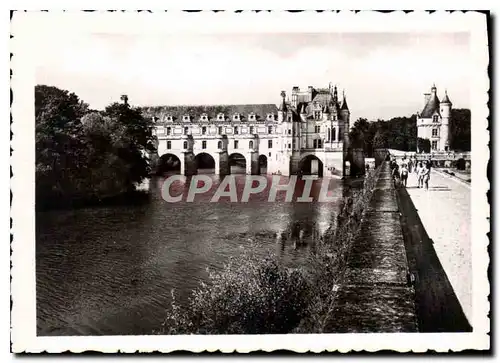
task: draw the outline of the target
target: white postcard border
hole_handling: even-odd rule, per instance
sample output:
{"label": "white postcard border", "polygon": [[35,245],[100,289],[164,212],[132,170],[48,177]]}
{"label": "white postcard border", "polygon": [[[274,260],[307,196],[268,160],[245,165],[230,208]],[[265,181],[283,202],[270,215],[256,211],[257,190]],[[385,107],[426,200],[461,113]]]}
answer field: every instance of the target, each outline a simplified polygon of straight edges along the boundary
{"label": "white postcard border", "polygon": [[[147,13],[128,12],[122,13],[99,12],[95,13],[68,12],[63,17],[61,12],[37,13],[15,13],[10,32],[15,36],[11,41],[12,60],[11,65],[13,74],[11,83],[14,99],[12,106],[13,125],[12,158],[13,175],[11,182],[13,197],[11,215],[13,219],[12,267],[12,351],[17,352],[61,352],[69,350],[75,352],[90,350],[108,352],[163,351],[186,350],[198,352],[219,350],[224,352],[286,349],[299,352],[312,351],[374,351],[385,349],[404,351],[487,349],[490,344],[488,314],[490,306],[487,298],[490,292],[487,271],[489,257],[487,253],[489,224],[489,205],[485,195],[490,186],[485,173],[490,155],[488,147],[489,133],[487,129],[489,80],[487,70],[489,60],[487,47],[486,18],[484,14],[474,13],[416,12],[412,13],[396,12],[388,14],[365,11],[357,13],[343,11],[339,13],[310,11],[300,13],[278,12],[215,12],[206,11],[198,13],[171,12]],[[448,334],[353,334],[180,336],[128,336],[36,337],[35,292],[35,237],[34,198],[34,96],[36,53],[43,44],[40,40],[48,36],[62,37],[74,32],[92,32],[157,34],[182,33],[319,32],[410,32],[415,30],[438,32],[470,32],[475,76],[470,91],[472,122],[472,181],[473,291],[473,332]]]}

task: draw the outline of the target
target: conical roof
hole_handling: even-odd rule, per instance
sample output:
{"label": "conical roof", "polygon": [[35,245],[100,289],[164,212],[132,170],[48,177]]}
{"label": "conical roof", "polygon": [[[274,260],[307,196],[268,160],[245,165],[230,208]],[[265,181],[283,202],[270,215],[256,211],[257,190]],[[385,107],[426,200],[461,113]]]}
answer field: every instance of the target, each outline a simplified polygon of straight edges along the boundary
{"label": "conical roof", "polygon": [[427,103],[424,108],[420,116],[422,118],[430,118],[434,115],[435,111],[439,113],[439,108],[440,102],[435,92],[433,92]]}
{"label": "conical roof", "polygon": [[445,95],[443,99],[442,101],[441,99],[441,103],[450,104],[451,104],[451,102],[448,97],[447,91],[445,91]]}
{"label": "conical roof", "polygon": [[344,95],[341,107],[341,110],[349,110],[348,107],[346,100],[346,98]]}

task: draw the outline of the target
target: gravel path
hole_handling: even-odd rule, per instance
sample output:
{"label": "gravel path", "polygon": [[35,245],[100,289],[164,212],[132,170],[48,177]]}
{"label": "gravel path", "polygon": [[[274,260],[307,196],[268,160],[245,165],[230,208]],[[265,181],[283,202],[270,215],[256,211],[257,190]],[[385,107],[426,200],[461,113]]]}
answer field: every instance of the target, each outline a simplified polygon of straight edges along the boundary
{"label": "gravel path", "polygon": [[408,179],[407,190],[418,212],[420,218],[429,236],[434,241],[434,248],[465,314],[470,322],[472,322],[472,272],[471,239],[471,217],[470,186],[436,172],[431,171],[429,190],[417,188],[417,181],[416,174],[411,173]]}

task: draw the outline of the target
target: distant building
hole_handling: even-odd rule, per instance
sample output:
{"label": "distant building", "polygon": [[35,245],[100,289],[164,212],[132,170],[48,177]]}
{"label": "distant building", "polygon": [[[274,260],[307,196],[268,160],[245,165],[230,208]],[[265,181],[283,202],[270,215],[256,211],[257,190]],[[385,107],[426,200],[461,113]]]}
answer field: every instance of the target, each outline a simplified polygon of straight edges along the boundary
{"label": "distant building", "polygon": [[287,175],[300,174],[313,174],[342,177],[345,169],[344,163],[348,140],[350,112],[344,95],[340,102],[336,86],[326,88],[312,88],[302,91],[297,87],[293,87],[291,94],[291,101],[286,101],[286,94],[282,90],[280,106],[273,104],[190,106],[173,106],[143,107],[143,114],[155,120],[155,132],[158,142],[158,156],[169,155],[178,159],[182,175],[196,174],[197,159],[201,154],[205,158],[209,155],[214,161],[216,174],[230,174],[229,159],[235,155],[240,160],[245,160],[247,174],[260,174],[264,164],[266,173]]}
{"label": "distant building", "polygon": [[417,113],[417,134],[418,138],[429,139],[431,144],[431,150],[436,151],[449,151],[449,129],[452,106],[446,91],[445,90],[445,95],[441,101],[438,99],[436,86],[434,84],[431,89],[431,93],[424,93],[424,107],[421,113]]}

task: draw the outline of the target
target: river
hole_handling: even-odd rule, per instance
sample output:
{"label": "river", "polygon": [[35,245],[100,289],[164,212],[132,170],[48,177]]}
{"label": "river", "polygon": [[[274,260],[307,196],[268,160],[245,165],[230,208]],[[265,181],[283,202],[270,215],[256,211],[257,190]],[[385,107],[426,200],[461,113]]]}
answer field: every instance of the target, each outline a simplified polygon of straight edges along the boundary
{"label": "river", "polygon": [[[192,290],[208,277],[207,268],[218,269],[232,256],[237,256],[250,247],[263,257],[271,250],[276,251],[285,265],[292,266],[304,263],[314,233],[323,233],[333,219],[344,190],[344,183],[340,180],[331,180],[329,186],[333,201],[308,203],[284,202],[284,193],[278,193],[277,202],[267,202],[267,193],[255,194],[248,203],[235,203],[222,199],[216,204],[203,199],[193,202],[166,203],[161,196],[162,178],[153,178],[149,185],[150,199],[145,203],[123,206],[82,208],[73,210],[41,212],[37,214],[36,269],[37,335],[105,335],[150,334],[160,327],[171,298],[171,290],[175,289],[182,302],[186,301]],[[278,240],[277,235],[297,227],[303,230],[305,246],[297,246],[295,236]],[[244,186],[245,175],[240,175],[235,178],[239,196]],[[314,182],[312,194],[317,193],[321,184],[320,180]],[[221,180],[212,174],[215,188]],[[177,192],[186,192],[187,186],[183,184]],[[255,247],[257,241],[260,247]]]}

